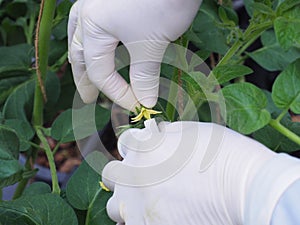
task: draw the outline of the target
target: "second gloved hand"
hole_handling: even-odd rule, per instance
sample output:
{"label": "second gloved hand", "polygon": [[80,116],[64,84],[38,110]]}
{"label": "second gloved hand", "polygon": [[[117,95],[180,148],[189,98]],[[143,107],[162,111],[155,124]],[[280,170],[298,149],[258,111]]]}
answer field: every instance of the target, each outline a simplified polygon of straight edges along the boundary
{"label": "second gloved hand", "polygon": [[300,167],[300,161],[284,154],[277,154],[271,151],[261,144],[251,139],[220,125],[209,123],[187,122],[161,123],[157,126],[154,119],[145,122],[146,129],[129,129],[121,135],[118,144],[119,150],[124,159],[123,161],[112,161],[104,169],[102,176],[104,183],[115,192],[107,204],[108,215],[115,221],[121,224],[132,225],[163,225],[167,224],[178,225],[242,225],[270,225],[272,214],[280,197],[289,186],[300,177],[299,171]]}
{"label": "second gloved hand", "polygon": [[[72,65],[75,83],[80,95],[84,102],[89,103],[95,101],[98,95],[99,90],[112,100],[121,106],[132,111],[140,103],[146,107],[151,108],[156,104],[158,93],[160,69],[160,64],[166,48],[170,41],[174,41],[187,30],[196,14],[201,3],[201,0],[154,0],[150,1],[144,0],[132,0],[128,1],[112,0],[108,1],[102,0],[79,0],[73,6],[70,13],[68,28],[69,60]],[[128,85],[115,69],[114,59],[115,55],[115,50],[120,40],[122,41],[128,50],[130,55],[130,76],[131,86]]]}

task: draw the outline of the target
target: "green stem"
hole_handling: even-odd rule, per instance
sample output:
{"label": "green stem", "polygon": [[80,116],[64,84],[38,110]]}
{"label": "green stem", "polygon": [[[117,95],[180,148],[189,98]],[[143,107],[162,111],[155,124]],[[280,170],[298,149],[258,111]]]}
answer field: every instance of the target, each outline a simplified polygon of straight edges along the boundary
{"label": "green stem", "polygon": [[252,32],[254,33],[249,34],[249,36],[248,38],[245,34],[245,42],[246,42],[241,48],[238,52],[237,55],[239,56],[252,44],[259,38],[264,31],[272,27],[273,22],[268,22],[264,24],[262,24],[258,27],[256,27],[256,30]]}
{"label": "green stem", "polygon": [[222,59],[221,59],[217,65],[218,66],[224,65],[228,63],[228,62],[235,54],[240,48],[244,43],[241,41],[239,40],[235,42],[232,46],[227,52]]}
{"label": "green stem", "polygon": [[275,129],[288,138],[299,145],[300,145],[300,137],[293,132],[288,129],[284,126],[276,119],[277,120],[272,119],[269,124]]}
{"label": "green stem", "polygon": [[26,42],[31,45],[33,41],[33,36],[35,24],[35,20],[36,16],[33,12],[30,16],[29,23],[29,25],[24,28],[25,30]]}
{"label": "green stem", "polygon": [[239,56],[240,55],[258,38],[259,38],[261,34],[272,26],[272,22],[267,22],[262,24],[249,26],[244,33],[244,40],[237,40],[228,51],[220,61],[217,66],[223,65],[227,64],[230,59],[235,55]]}
{"label": "green stem", "polygon": [[28,142],[30,145],[36,149],[42,149],[41,146],[40,146],[37,144],[33,142]]}
{"label": "green stem", "polygon": [[55,155],[55,154],[58,150],[60,146],[60,145],[63,143],[59,141],[56,145],[52,152],[53,155]]}
{"label": "green stem", "polygon": [[276,121],[279,123],[288,112],[289,110],[289,106],[288,108],[282,111],[280,115],[276,118]]}
{"label": "green stem", "polygon": [[99,189],[95,195],[94,196],[90,204],[89,203],[89,207],[88,207],[86,216],[85,225],[90,225],[90,213],[93,206],[95,202],[99,196],[98,196],[100,193],[102,189],[100,187]]}
{"label": "green stem", "polygon": [[44,83],[46,76],[48,64],[48,56],[50,39],[52,27],[52,23],[54,16],[56,1],[54,0],[42,0],[40,8],[40,12],[37,25],[36,32],[36,40],[35,45],[36,53],[36,57],[37,77],[39,82],[36,82],[34,101],[33,116],[32,121],[34,126],[42,126],[43,122],[43,115],[44,101],[46,101]]}
{"label": "green stem", "polygon": [[[16,199],[20,197],[21,196],[23,192],[26,187],[29,180],[29,178],[25,178],[27,179],[23,179],[19,182],[15,191],[12,199]],[[31,165],[31,157],[32,156],[28,155],[25,163],[25,166],[24,166],[26,170],[32,170]]]}
{"label": "green stem", "polygon": [[42,143],[45,150],[46,155],[48,160],[51,174],[52,182],[52,193],[59,194],[60,194],[60,188],[59,186],[57,174],[56,167],[53,154],[47,140],[40,129],[38,127],[36,130],[37,135]]}
{"label": "green stem", "polygon": [[255,33],[260,33],[272,27],[273,23],[273,21],[269,21],[271,20],[261,23],[255,23],[255,22],[250,25],[249,26],[245,31],[244,34],[244,40],[247,41],[253,37]]}

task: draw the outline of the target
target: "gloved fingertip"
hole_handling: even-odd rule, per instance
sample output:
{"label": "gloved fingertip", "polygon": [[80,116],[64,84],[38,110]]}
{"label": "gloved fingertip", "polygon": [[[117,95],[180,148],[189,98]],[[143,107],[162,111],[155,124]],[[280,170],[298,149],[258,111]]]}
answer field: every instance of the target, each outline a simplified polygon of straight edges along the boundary
{"label": "gloved fingertip", "polygon": [[108,216],[114,221],[118,223],[119,224],[123,224],[125,222],[123,218],[121,217],[120,208],[119,202],[117,201],[116,197],[113,196],[108,200],[106,208]]}
{"label": "gloved fingertip", "polygon": [[99,94],[99,90],[94,86],[93,85],[89,85],[89,87],[82,87],[79,85],[81,84],[77,85],[77,89],[82,100],[85,104],[90,104],[96,102]]}
{"label": "gloved fingertip", "polygon": [[89,97],[82,95],[81,97],[82,101],[86,104],[90,104],[96,102],[97,98],[98,97],[93,97],[87,96]]}
{"label": "gloved fingertip", "polygon": [[158,97],[156,96],[151,96],[147,97],[143,97],[142,99],[139,99],[140,104],[147,108],[151,108],[150,109],[154,107],[156,105]]}

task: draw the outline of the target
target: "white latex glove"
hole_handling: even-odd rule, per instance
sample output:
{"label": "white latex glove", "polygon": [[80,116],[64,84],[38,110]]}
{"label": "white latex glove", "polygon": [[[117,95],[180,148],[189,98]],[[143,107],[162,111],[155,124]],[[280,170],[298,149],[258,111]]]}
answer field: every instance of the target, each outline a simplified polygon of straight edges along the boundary
{"label": "white latex glove", "polygon": [[[78,0],[73,6],[70,12],[68,28],[69,60],[72,65],[75,83],[79,93],[84,102],[89,103],[95,101],[98,95],[98,90],[102,91],[109,98],[121,106],[132,111],[140,103],[146,107],[151,108],[156,104],[158,93],[160,69],[160,63],[166,48],[170,41],[174,41],[179,37],[187,30],[196,14],[202,0],[131,0],[127,1],[115,0]],[[114,64],[115,50],[119,41],[123,42],[129,52],[131,61],[130,72],[131,88],[115,69],[115,62]]]}
{"label": "white latex glove", "polygon": [[130,129],[121,135],[118,143],[120,152],[124,157],[123,161],[112,161],[103,170],[102,177],[105,184],[115,192],[107,204],[107,212],[112,219],[120,224],[133,225],[249,225],[269,225],[277,202],[284,191],[296,180],[300,177],[300,164],[298,160],[283,154],[277,154],[271,151],[261,144],[236,132],[219,125],[211,123],[188,122],[162,123],[157,126],[154,120],[150,120],[145,123],[146,129]]}

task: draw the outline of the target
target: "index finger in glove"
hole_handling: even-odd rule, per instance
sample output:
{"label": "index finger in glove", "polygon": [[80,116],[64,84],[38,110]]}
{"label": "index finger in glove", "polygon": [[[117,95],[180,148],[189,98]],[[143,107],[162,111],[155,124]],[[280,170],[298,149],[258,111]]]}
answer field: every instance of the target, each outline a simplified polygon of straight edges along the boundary
{"label": "index finger in glove", "polygon": [[84,49],[84,57],[86,65],[87,71],[88,76],[92,83],[109,98],[116,103],[122,107],[135,112],[135,108],[139,105],[137,100],[134,95],[130,86],[121,76],[115,69],[115,50],[118,44],[118,39],[108,33],[100,27],[98,26],[87,16],[87,18],[84,16],[85,19],[82,22],[84,37],[83,43]]}

